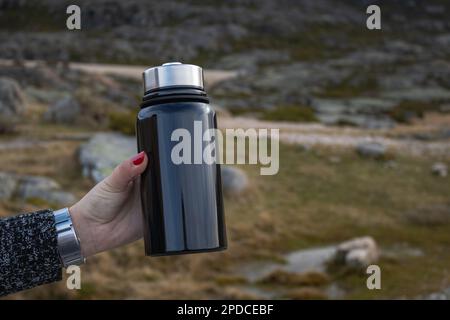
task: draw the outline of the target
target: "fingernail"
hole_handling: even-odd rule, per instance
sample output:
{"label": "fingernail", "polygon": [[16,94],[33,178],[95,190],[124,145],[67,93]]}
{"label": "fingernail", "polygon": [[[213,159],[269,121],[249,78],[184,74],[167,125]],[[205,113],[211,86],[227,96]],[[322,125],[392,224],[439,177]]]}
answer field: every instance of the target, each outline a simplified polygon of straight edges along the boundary
{"label": "fingernail", "polygon": [[139,165],[144,161],[145,155],[144,151],[143,151],[139,153],[132,158],[132,161],[134,165]]}

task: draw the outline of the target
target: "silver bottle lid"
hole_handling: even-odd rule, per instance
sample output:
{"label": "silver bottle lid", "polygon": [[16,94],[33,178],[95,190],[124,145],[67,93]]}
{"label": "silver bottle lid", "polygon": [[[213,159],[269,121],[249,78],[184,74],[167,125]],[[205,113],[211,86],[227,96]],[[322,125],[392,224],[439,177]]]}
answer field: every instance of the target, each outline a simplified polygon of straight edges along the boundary
{"label": "silver bottle lid", "polygon": [[147,69],[143,72],[144,88],[145,92],[156,89],[173,86],[191,86],[198,87],[202,89],[204,88],[203,81],[203,72],[201,67],[189,64],[183,64],[179,62],[168,62],[170,63],[165,63],[160,66],[154,67]]}

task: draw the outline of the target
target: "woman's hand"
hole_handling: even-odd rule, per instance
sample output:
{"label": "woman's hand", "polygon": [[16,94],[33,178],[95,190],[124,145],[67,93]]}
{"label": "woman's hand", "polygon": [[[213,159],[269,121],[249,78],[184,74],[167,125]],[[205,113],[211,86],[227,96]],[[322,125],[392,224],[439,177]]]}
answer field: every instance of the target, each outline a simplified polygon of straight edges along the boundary
{"label": "woman's hand", "polygon": [[141,206],[139,188],[139,176],[145,169],[149,160],[143,151],[133,157],[123,162],[115,168],[112,174],[99,183],[91,190],[78,202],[69,208],[75,230],[80,240],[82,253],[86,257],[132,242],[141,238],[143,233],[142,224]]}

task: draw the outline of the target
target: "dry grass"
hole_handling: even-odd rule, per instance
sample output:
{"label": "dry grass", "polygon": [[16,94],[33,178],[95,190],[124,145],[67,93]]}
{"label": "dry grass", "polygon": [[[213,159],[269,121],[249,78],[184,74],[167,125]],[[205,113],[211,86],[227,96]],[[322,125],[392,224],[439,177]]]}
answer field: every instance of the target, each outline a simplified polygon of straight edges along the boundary
{"label": "dry grass", "polygon": [[329,277],[325,274],[321,272],[317,271],[311,271],[303,273],[298,273],[290,272],[279,269],[272,272],[261,279],[260,282],[262,284],[279,285],[288,286],[311,286],[313,287],[326,285],[329,281]]}
{"label": "dry grass", "polygon": [[219,285],[223,285],[225,286],[235,284],[245,284],[248,282],[246,278],[241,276],[231,275],[220,275],[215,278],[215,282]]}
{"label": "dry grass", "polygon": [[286,294],[283,295],[283,298],[298,300],[325,300],[327,299],[327,295],[321,290],[313,287],[314,288],[302,288],[289,290]]}
{"label": "dry grass", "polygon": [[418,208],[410,211],[405,214],[406,219],[410,222],[417,225],[433,227],[434,226],[438,226],[445,225],[450,223],[450,205],[438,204],[440,205],[434,205],[423,207]]}

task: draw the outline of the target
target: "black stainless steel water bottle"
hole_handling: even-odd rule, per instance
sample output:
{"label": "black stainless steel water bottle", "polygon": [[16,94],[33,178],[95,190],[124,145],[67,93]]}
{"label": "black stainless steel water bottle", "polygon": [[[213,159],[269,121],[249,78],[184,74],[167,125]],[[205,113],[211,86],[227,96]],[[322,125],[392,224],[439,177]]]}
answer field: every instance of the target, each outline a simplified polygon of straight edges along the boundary
{"label": "black stainless steel water bottle", "polygon": [[224,250],[227,245],[223,206],[220,165],[216,162],[206,161],[198,158],[208,144],[215,143],[214,139],[205,142],[203,135],[206,130],[217,128],[216,115],[210,107],[208,98],[204,90],[202,69],[198,66],[174,62],[144,70],[144,97],[137,120],[138,151],[145,151],[149,159],[148,167],[141,177],[141,195],[143,214],[145,247],[146,255],[167,255]]}

